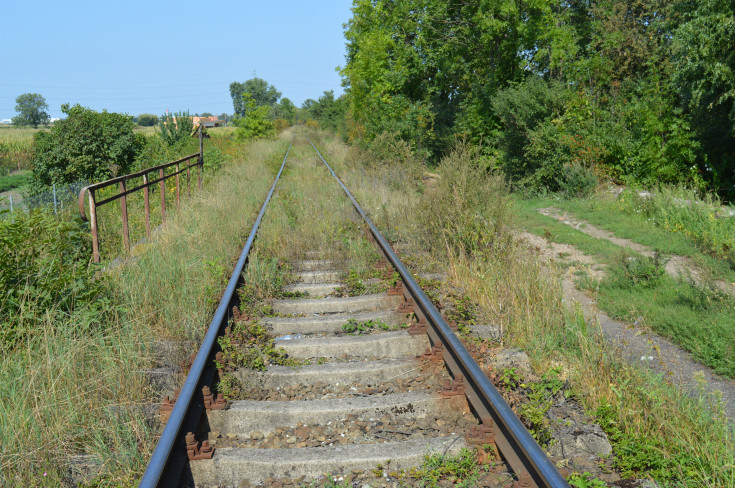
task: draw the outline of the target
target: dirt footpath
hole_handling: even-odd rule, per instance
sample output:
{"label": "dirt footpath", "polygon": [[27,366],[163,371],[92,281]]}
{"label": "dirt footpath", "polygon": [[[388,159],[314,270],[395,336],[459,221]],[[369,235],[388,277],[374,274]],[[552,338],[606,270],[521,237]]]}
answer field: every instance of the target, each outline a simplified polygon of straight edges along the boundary
{"label": "dirt footpath", "polygon": [[[648,257],[654,257],[655,250],[628,239],[617,237],[611,232],[600,229],[582,219],[578,219],[567,213],[553,207],[539,209],[539,213],[557,220],[595,238],[607,240],[623,248],[627,248]],[[692,260],[685,256],[671,255],[666,265],[666,271],[672,278],[689,277],[698,285],[703,285],[705,281],[703,272]],[[735,284],[719,280],[711,280],[714,285],[723,292],[735,297]]]}
{"label": "dirt footpath", "polygon": [[[563,294],[565,303],[569,308],[580,307],[588,324],[598,324],[603,335],[628,363],[649,369],[663,375],[692,395],[697,395],[701,390],[714,394],[721,393],[726,415],[731,419],[731,425],[735,426],[735,381],[715,374],[711,369],[694,361],[688,353],[675,344],[653,333],[613,319],[597,308],[595,299],[584,292],[577,289],[574,284],[574,273],[583,268],[592,278],[600,278],[604,273],[604,265],[570,245],[554,243],[534,234],[522,233],[519,237],[528,243],[531,248],[537,252],[544,261],[568,265],[563,280]],[[585,233],[589,227],[581,230]]]}

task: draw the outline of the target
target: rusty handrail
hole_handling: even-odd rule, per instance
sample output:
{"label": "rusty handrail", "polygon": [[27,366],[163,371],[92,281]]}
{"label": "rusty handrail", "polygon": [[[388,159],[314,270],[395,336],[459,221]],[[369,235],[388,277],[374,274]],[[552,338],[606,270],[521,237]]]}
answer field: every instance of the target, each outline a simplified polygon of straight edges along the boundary
{"label": "rusty handrail", "polygon": [[[161,195],[161,211],[162,221],[165,222],[165,180],[176,176],[176,205],[178,210],[180,198],[180,180],[179,175],[186,171],[187,185],[189,191],[190,169],[196,166],[198,170],[198,189],[201,191],[204,154],[203,143],[204,133],[200,124],[198,131],[199,145],[200,151],[176,160],[135,172],[85,186],[80,190],[78,198],[78,207],[82,221],[90,221],[93,250],[93,261],[98,264],[100,260],[99,249],[99,241],[97,221],[97,207],[119,199],[121,203],[121,210],[124,245],[126,252],[130,251],[127,205],[127,195],[131,194],[143,189],[146,227],[146,235],[149,239],[151,233],[150,216],[149,187],[159,182]],[[119,193],[98,202],[95,198],[95,191],[119,184]],[[127,188],[127,182],[138,177],[143,177],[143,184],[130,189]],[[89,219],[87,218],[85,204],[85,192],[89,203],[90,211]],[[180,164],[196,158],[196,163],[187,165],[182,169]],[[164,170],[175,165],[176,171],[167,175]],[[158,171],[158,178],[149,179],[148,174]]]}

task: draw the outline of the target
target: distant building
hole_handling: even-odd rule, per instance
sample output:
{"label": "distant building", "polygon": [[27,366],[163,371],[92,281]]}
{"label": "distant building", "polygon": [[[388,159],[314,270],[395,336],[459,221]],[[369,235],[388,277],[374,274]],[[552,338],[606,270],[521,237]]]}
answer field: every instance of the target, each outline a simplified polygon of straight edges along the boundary
{"label": "distant building", "polygon": [[195,127],[200,124],[207,128],[221,127],[226,125],[226,120],[219,120],[217,116],[203,117],[198,117],[194,116],[193,118],[192,116],[193,124]]}
{"label": "distant building", "polygon": [[1,121],[0,119],[0,124],[12,124],[12,120],[10,119],[2,119]]}

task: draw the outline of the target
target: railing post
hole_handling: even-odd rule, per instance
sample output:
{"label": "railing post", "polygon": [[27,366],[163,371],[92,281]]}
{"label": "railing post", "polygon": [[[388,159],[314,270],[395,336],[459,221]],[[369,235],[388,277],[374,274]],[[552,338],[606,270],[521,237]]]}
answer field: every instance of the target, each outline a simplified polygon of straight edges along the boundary
{"label": "railing post", "polygon": [[148,175],[146,172],[143,176],[144,190],[144,204],[145,210],[146,232],[146,238],[150,239],[151,230],[150,223],[150,215],[149,192],[149,180]]}
{"label": "railing post", "polygon": [[98,238],[97,219],[95,198],[93,188],[88,191],[88,196],[90,208],[90,222],[92,238],[93,254],[93,260],[96,264],[100,262],[99,245]]}
{"label": "railing post", "polygon": [[203,162],[204,161],[203,154],[203,126],[200,122],[199,129],[199,146],[198,169],[199,167],[198,176],[198,189],[201,190],[202,188],[202,184]]}
{"label": "railing post", "polygon": [[123,229],[123,241],[126,252],[130,253],[130,241],[129,236],[128,217],[126,195],[125,196],[126,188],[126,184],[125,180],[121,180],[119,185],[120,187],[120,192],[122,195],[120,199],[121,205],[121,213]]}
{"label": "railing post", "polygon": [[165,189],[164,170],[162,167],[159,171],[160,182],[161,204],[161,209],[162,223],[165,223]]}
{"label": "railing post", "polygon": [[180,176],[179,174],[180,170],[180,166],[178,162],[175,167],[176,171],[176,203],[177,213],[180,209],[179,201],[180,199]]}

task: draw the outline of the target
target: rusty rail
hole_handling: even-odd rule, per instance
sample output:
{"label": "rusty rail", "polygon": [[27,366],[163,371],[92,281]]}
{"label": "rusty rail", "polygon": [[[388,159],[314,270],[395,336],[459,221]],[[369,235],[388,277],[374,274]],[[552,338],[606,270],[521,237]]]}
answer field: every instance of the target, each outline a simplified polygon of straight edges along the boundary
{"label": "rusty rail", "polygon": [[[161,217],[164,224],[166,219],[165,180],[175,176],[176,186],[176,208],[179,209],[180,199],[180,175],[186,171],[187,192],[190,192],[190,171],[192,167],[198,167],[198,189],[201,191],[204,155],[203,144],[204,133],[201,124],[197,132],[199,140],[199,152],[161,165],[155,166],[136,172],[86,186],[80,190],[78,200],[79,209],[82,220],[90,222],[92,238],[93,254],[93,262],[100,263],[97,208],[103,205],[119,199],[121,207],[122,229],[125,252],[130,252],[130,243],[127,201],[127,195],[143,190],[146,228],[146,237],[150,238],[151,233],[150,212],[149,187],[157,183],[160,187],[161,201]],[[119,193],[97,202],[95,192],[116,184],[119,185]],[[143,183],[130,189],[126,188],[129,180],[143,177]],[[89,203],[90,215],[87,219],[85,206],[85,192]],[[175,167],[175,172],[166,175],[165,170],[171,167]],[[158,177],[150,179],[149,175],[158,171]],[[192,164],[187,162],[196,158],[196,162]],[[182,163],[187,163],[185,167],[181,167]]]}
{"label": "rusty rail", "polygon": [[530,487],[565,488],[570,487],[543,450],[515,414],[462,343],[398,257],[389,243],[367,215],[354,197],[311,141],[309,141],[319,157],[339,184],[369,228],[372,235],[386,261],[394,267],[401,277],[404,295],[414,303],[413,311],[421,323],[426,324],[426,331],[433,345],[439,345],[445,363],[455,379],[455,383],[461,383],[468,400],[482,421],[482,427],[492,434],[495,443],[520,480],[513,487]]}

